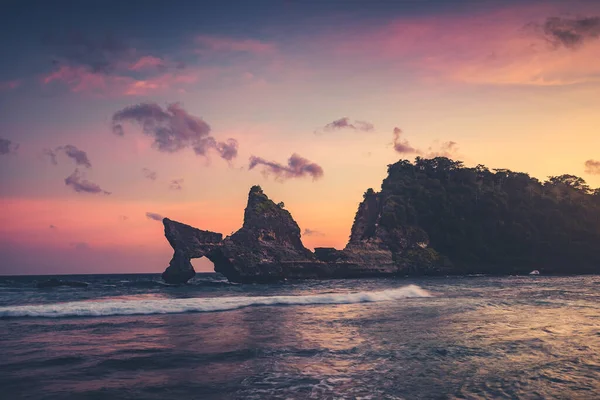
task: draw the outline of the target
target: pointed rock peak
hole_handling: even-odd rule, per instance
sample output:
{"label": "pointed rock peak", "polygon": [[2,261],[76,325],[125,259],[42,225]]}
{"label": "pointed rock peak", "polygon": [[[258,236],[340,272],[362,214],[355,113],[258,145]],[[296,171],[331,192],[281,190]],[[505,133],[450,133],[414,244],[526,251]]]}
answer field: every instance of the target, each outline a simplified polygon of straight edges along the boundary
{"label": "pointed rock peak", "polygon": [[257,185],[251,187],[248,197],[248,201],[244,216],[244,226],[247,226],[247,223],[254,221],[258,218],[262,219],[267,218],[285,218],[293,221],[291,216],[288,211],[284,209],[284,203],[282,202],[277,204],[271,200],[269,198],[263,191],[261,187]]}
{"label": "pointed rock peak", "polygon": [[237,243],[261,243],[266,242],[294,248],[301,252],[308,254],[309,252],[302,244],[300,237],[300,228],[290,213],[284,207],[284,202],[277,203],[273,202],[263,191],[259,186],[254,186],[250,189],[247,206],[244,213],[244,220],[242,228],[232,236],[232,240]]}

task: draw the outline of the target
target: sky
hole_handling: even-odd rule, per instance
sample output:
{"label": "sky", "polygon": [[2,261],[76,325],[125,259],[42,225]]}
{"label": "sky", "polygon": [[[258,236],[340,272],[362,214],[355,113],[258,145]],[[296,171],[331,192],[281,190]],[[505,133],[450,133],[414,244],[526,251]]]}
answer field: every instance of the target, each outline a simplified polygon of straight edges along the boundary
{"label": "sky", "polygon": [[[593,189],[600,185],[600,3],[596,1],[488,1],[484,0],[338,1],[66,1],[5,1],[0,16],[0,185],[0,274],[47,274],[163,272],[173,253],[163,234],[162,216],[203,229],[229,234],[240,228],[249,188],[257,183],[276,202],[283,201],[301,228],[303,243],[310,248],[325,246],[344,248],[357,207],[366,188],[379,188],[389,165],[399,160],[443,155],[466,163],[523,172],[542,180],[554,175],[571,174],[583,177]],[[198,271],[212,271],[212,263],[204,259],[192,261]]]}

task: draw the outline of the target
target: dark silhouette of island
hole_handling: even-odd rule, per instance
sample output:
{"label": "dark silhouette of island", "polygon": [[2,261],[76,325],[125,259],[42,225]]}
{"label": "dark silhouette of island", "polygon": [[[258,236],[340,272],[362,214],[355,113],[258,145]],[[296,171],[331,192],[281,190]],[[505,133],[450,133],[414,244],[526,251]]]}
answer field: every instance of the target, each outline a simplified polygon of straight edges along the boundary
{"label": "dark silhouette of island", "polygon": [[203,231],[167,218],[163,220],[166,238],[174,249],[174,256],[162,276],[167,283],[185,283],[196,274],[189,260],[205,256],[215,264],[215,270],[234,282],[268,282],[290,279],[349,278],[402,275],[527,274],[534,269],[545,274],[584,274],[600,272],[600,189],[591,190],[582,178],[571,175],[552,176],[544,183],[526,174],[503,169],[490,170],[481,164],[470,169],[461,162],[442,157],[427,159],[417,157],[414,163],[404,160],[388,166],[388,175],[383,182],[379,193],[370,188],[365,192],[354,219],[349,242],[343,250],[331,248],[315,248],[314,254],[302,245],[300,228],[282,203],[276,204],[265,195],[259,186],[253,186],[250,190],[242,228],[225,238],[219,233]]}

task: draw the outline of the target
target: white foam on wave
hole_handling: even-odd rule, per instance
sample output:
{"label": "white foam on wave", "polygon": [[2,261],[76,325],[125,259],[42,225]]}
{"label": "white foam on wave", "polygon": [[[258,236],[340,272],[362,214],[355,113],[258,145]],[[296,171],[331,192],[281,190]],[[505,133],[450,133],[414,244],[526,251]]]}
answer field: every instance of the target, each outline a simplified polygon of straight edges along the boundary
{"label": "white foam on wave", "polygon": [[390,301],[415,297],[432,297],[427,291],[415,285],[409,285],[401,288],[378,291],[347,293],[337,293],[295,296],[259,296],[171,299],[102,301],[95,302],[83,301],[37,305],[0,307],[0,318],[19,317],[48,317],[52,318],[80,316],[84,317],[103,316],[163,314],[195,312],[210,312],[231,310],[251,306],[282,305],[342,304],[348,304]]}

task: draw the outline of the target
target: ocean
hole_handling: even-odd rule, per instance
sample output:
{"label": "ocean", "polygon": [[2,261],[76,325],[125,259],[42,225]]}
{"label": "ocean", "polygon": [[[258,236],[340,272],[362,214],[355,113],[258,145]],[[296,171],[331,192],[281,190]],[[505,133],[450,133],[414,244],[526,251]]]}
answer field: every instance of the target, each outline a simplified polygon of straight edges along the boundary
{"label": "ocean", "polygon": [[304,281],[264,285],[231,284],[217,274],[198,274],[190,285],[178,287],[161,284],[159,275],[87,275],[60,278],[89,282],[88,288],[67,287],[37,290],[34,283],[50,277],[0,277],[0,399],[362,399],[600,399],[600,276],[553,277],[541,276],[505,277],[390,278],[380,279]]}

